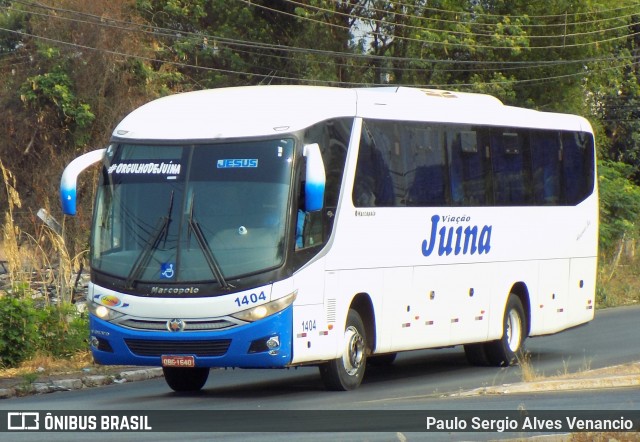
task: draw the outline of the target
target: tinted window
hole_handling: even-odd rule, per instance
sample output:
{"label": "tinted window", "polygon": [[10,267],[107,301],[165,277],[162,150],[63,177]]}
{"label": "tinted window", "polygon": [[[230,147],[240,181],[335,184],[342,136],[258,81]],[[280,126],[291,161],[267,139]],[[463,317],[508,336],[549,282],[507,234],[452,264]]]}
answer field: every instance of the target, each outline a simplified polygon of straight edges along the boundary
{"label": "tinted window", "polygon": [[443,131],[436,127],[430,127],[412,126],[406,131],[413,136],[405,153],[406,173],[406,206],[438,206],[447,205],[448,195],[446,156]]}
{"label": "tinted window", "polygon": [[452,199],[453,206],[480,206],[489,204],[486,196],[490,195],[490,165],[487,160],[488,142],[479,132],[465,127],[458,128],[448,128],[447,133],[447,148],[449,153]]}
{"label": "tinted window", "polygon": [[304,144],[310,144],[317,143],[320,147],[326,174],[325,207],[336,207],[338,202],[339,193],[343,175],[348,143],[350,139],[353,122],[353,118],[342,118],[327,121],[317,124],[306,130],[304,137]]}
{"label": "tinted window", "polygon": [[592,192],[594,184],[594,155],[593,138],[589,135],[583,133],[565,132],[561,136],[562,144],[563,174],[563,185],[566,190],[565,201],[566,205],[575,205],[581,202]]}
{"label": "tinted window", "polygon": [[331,233],[333,217],[325,214],[337,207],[343,175],[348,143],[350,139],[353,122],[353,118],[341,118],[321,122],[307,129],[304,134],[304,145],[316,143],[319,145],[326,173],[326,182],[324,200],[324,210],[313,212],[305,212],[304,193],[305,162],[303,160],[297,187],[299,194],[297,212],[295,249],[300,250],[321,245]]}
{"label": "tinted window", "polygon": [[418,206],[479,206],[576,205],[592,193],[594,184],[594,156],[593,137],[587,133],[480,127],[476,126],[368,120],[363,123],[352,201],[356,207]]}
{"label": "tinted window", "polygon": [[440,126],[430,126],[419,123],[374,121],[367,121],[364,125],[360,144],[353,196],[354,206],[361,207],[415,206],[439,206],[447,204],[449,194],[444,137],[444,132]]}
{"label": "tinted window", "polygon": [[530,159],[528,139],[525,132],[516,131],[509,129],[501,130],[493,129],[491,133],[491,155],[493,174],[494,204],[500,206],[513,206],[530,204],[532,200],[532,193],[530,175]]}
{"label": "tinted window", "polygon": [[353,202],[356,207],[382,207],[395,205],[395,193],[404,194],[404,186],[401,179],[402,173],[402,165],[397,161],[392,161],[395,154],[396,143],[393,139],[395,132],[394,127],[395,123],[377,122],[368,122],[363,124],[353,192]]}
{"label": "tinted window", "polygon": [[560,135],[558,132],[536,131],[532,131],[530,136],[532,155],[532,168],[533,190],[535,201],[537,205],[559,205],[563,200],[561,184],[562,156],[560,141]]}

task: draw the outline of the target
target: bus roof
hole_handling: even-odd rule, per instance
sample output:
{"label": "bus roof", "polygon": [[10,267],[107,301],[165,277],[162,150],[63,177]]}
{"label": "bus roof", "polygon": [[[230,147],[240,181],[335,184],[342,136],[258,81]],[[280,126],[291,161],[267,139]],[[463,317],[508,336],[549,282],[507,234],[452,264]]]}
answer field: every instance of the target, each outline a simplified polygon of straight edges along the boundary
{"label": "bus roof", "polygon": [[113,139],[137,141],[205,140],[270,136],[306,128],[317,122],[338,117],[356,117],[396,120],[489,125],[493,126],[561,129],[592,132],[591,126],[584,118],[572,115],[542,112],[503,105],[497,98],[488,95],[403,87],[378,87],[353,89],[312,86],[249,86],[196,91],[172,95],[152,101],[135,110],[123,119],[113,132]]}

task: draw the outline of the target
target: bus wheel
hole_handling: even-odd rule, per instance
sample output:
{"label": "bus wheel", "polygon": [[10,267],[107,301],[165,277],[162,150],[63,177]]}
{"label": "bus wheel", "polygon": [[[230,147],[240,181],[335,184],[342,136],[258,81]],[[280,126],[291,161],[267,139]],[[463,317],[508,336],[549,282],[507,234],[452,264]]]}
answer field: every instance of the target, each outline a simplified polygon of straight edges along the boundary
{"label": "bus wheel", "polygon": [[360,316],[356,310],[350,309],[348,313],[345,329],[342,348],[342,356],[334,360],[321,365],[320,370],[321,376],[326,388],[330,390],[339,391],[344,391],[356,389],[360,384],[364,376],[367,356],[366,357],[367,345],[364,325]]}
{"label": "bus wheel", "polygon": [[177,392],[191,392],[200,390],[207,381],[209,373],[209,368],[205,367],[186,368],[178,367],[163,367],[163,371],[166,382],[171,389]]}
{"label": "bus wheel", "polygon": [[526,327],[526,320],[523,307],[519,298],[515,295],[511,293],[507,303],[503,320],[503,335],[501,339],[486,344],[486,352],[490,364],[496,366],[506,366],[513,365],[524,352],[524,342],[527,336]]}

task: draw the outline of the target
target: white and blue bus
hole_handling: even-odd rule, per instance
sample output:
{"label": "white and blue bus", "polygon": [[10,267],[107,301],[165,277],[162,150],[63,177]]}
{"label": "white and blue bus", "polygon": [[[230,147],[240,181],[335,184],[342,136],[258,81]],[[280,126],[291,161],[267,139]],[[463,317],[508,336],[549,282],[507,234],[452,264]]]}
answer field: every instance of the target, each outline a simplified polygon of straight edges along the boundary
{"label": "white and blue bus", "polygon": [[491,96],[399,87],[349,89],[299,86],[258,86],[189,92],[155,100],[130,113],[114,130],[109,147],[80,156],[65,169],[60,186],[64,213],[75,214],[77,174],[100,160],[101,174],[95,203],[90,246],[90,346],[98,363],[162,366],[168,386],[177,391],[199,390],[206,383],[211,367],[272,368],[317,365],[327,389],[350,390],[360,386],[367,362],[391,363],[399,351],[462,345],[471,364],[504,366],[516,362],[526,337],[550,334],[590,321],[594,315],[598,212],[594,141],[591,124],[577,116],[509,107]]}

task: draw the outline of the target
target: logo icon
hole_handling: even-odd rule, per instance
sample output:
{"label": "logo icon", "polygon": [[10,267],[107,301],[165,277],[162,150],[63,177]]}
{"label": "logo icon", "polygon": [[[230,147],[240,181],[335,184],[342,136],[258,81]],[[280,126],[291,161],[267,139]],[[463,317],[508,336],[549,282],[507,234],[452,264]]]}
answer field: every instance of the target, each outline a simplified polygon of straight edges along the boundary
{"label": "logo icon", "polygon": [[161,278],[166,279],[170,279],[174,277],[175,273],[174,268],[174,264],[172,263],[162,263],[161,266]]}
{"label": "logo icon", "polygon": [[93,301],[101,304],[108,307],[120,307],[124,308],[129,306],[129,303],[124,302],[123,303],[121,299],[114,295],[107,295],[95,294],[93,297]]}
{"label": "logo icon", "polygon": [[7,430],[39,430],[39,412],[8,412],[8,417]]}
{"label": "logo icon", "polygon": [[167,327],[168,331],[173,332],[179,332],[184,330],[185,326],[186,325],[184,321],[180,319],[170,319],[172,320],[167,321]]}
{"label": "logo icon", "polygon": [[117,297],[113,295],[105,295],[100,297],[100,301],[103,305],[111,307],[116,307],[122,305],[121,300]]}

